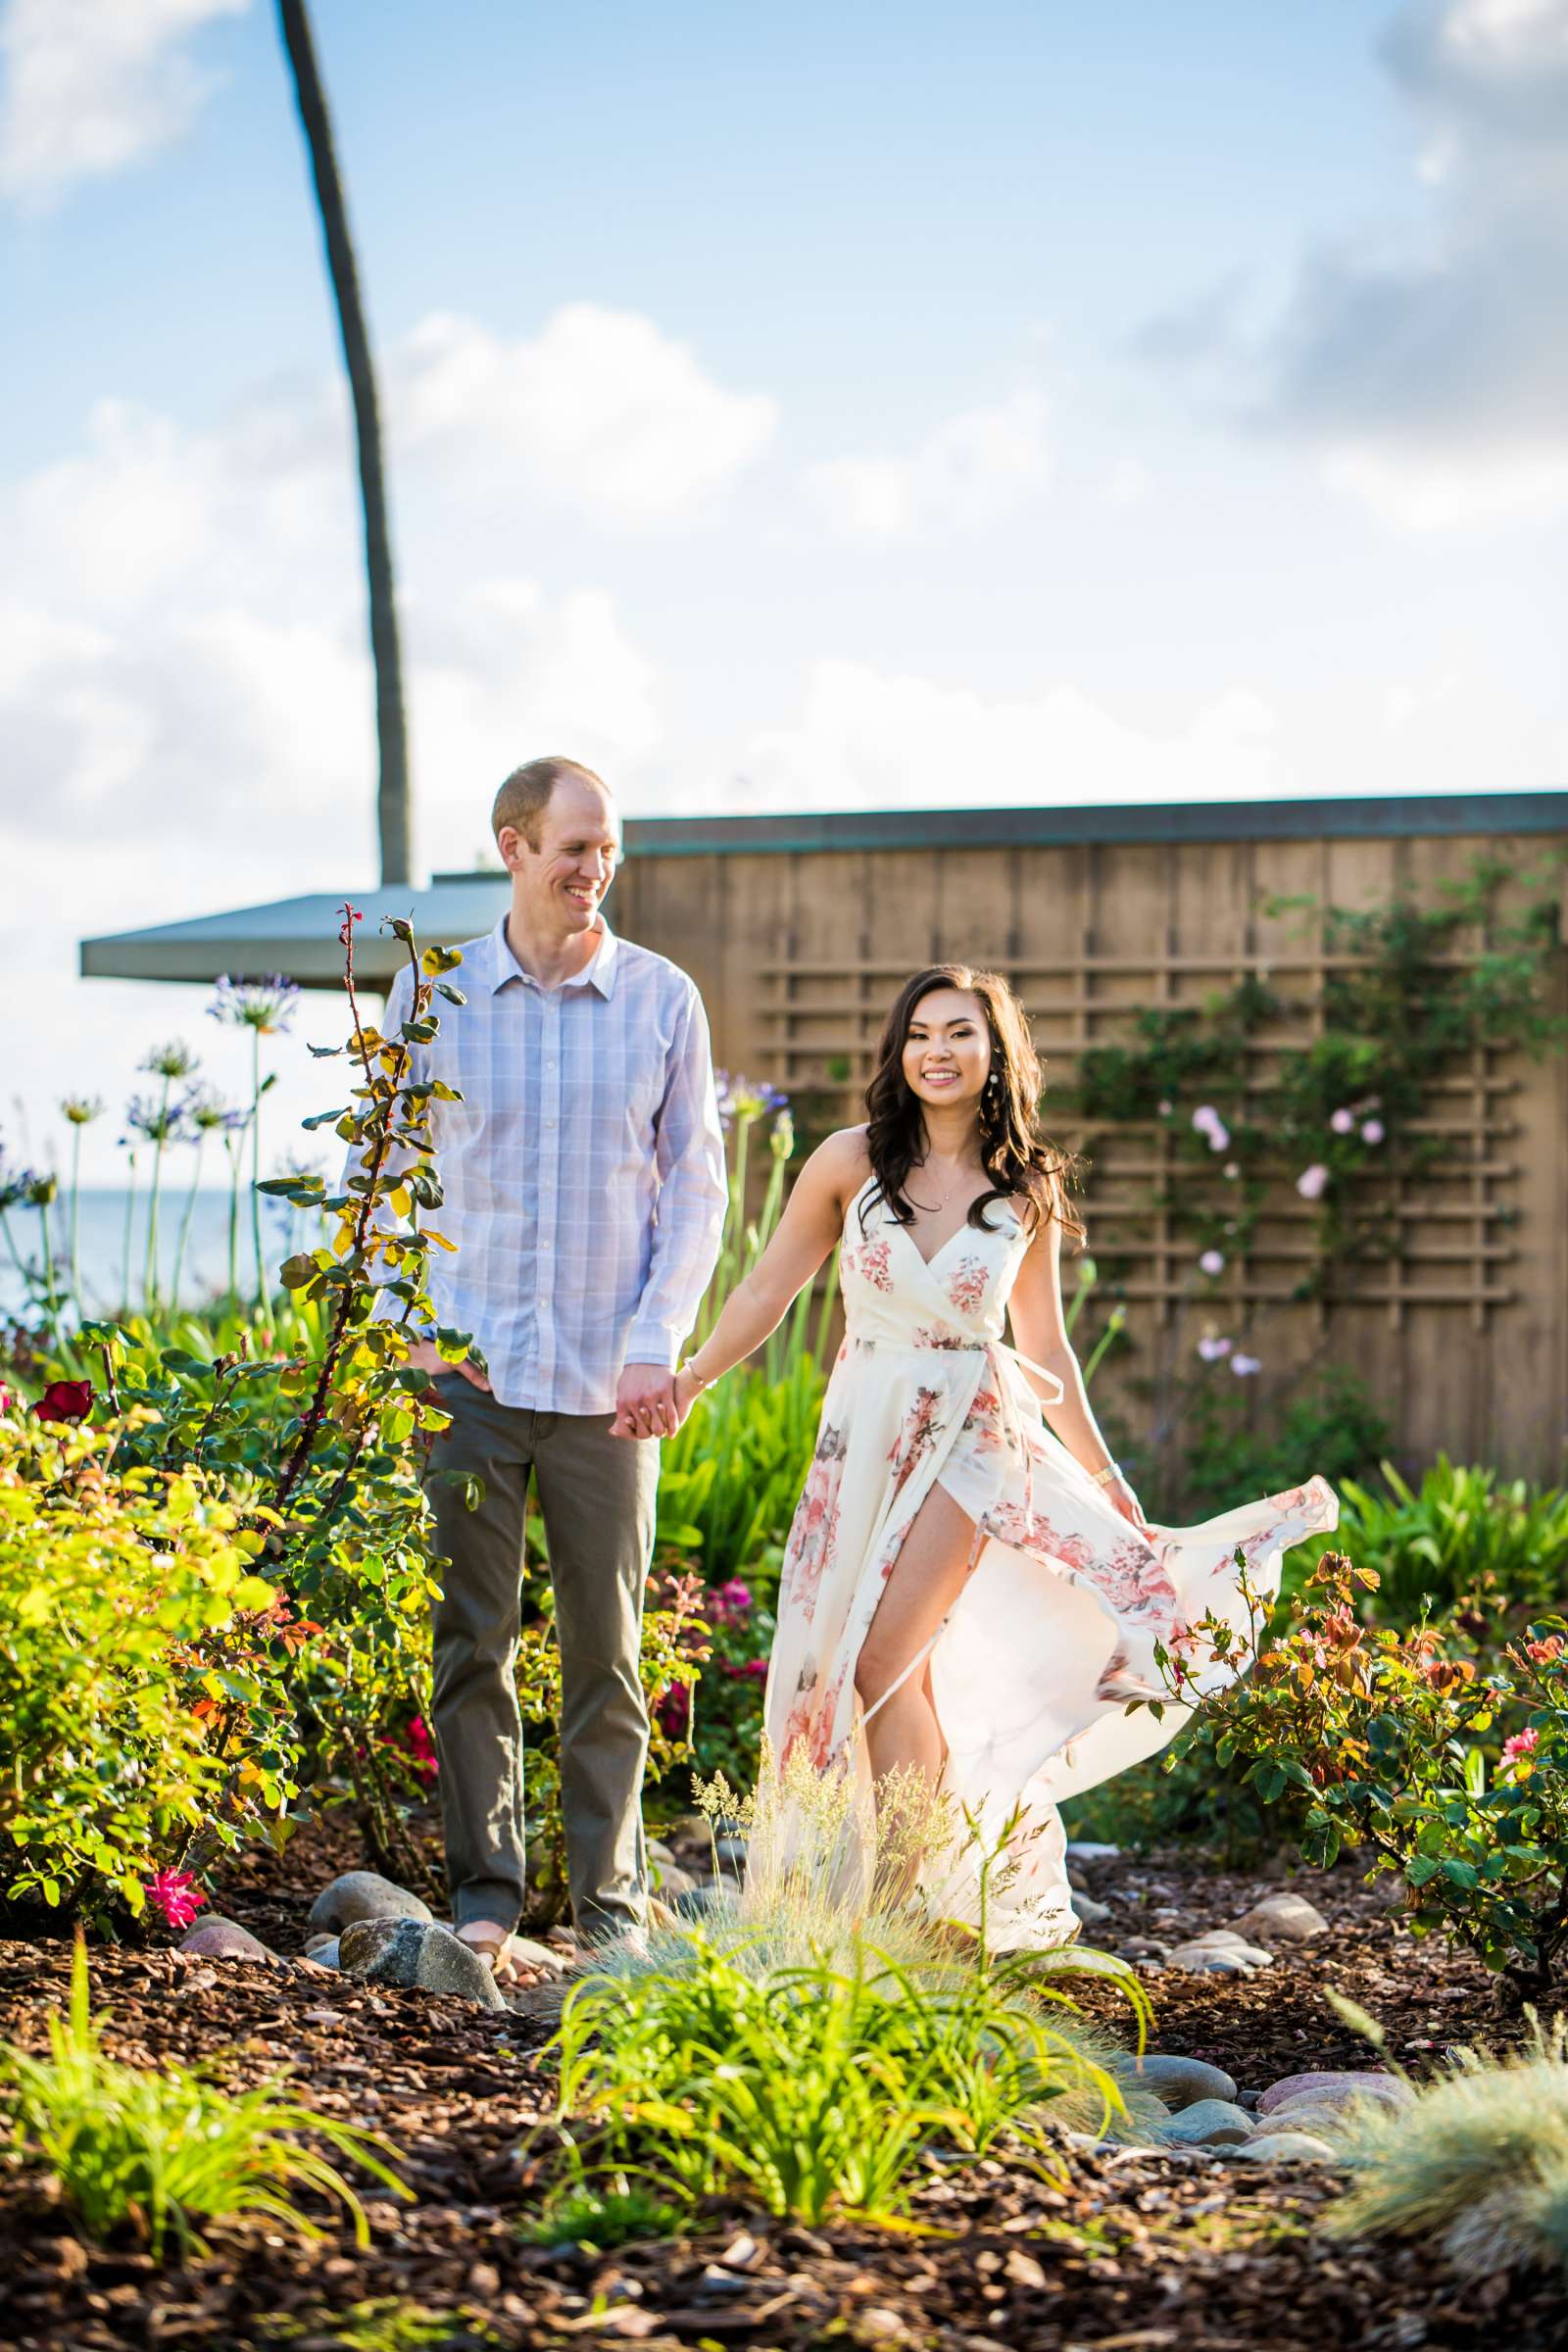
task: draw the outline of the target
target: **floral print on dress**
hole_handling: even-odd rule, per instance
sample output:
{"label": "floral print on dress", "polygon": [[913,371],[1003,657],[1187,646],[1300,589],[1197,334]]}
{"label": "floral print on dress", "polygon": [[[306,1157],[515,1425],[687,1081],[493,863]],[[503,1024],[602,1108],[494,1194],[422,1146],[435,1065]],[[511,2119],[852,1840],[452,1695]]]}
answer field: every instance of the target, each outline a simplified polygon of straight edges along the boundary
{"label": "floral print on dress", "polygon": [[890,1261],[892,1252],[886,1238],[864,1244],[842,1258],[842,1264],[880,1292],[891,1295],[894,1285]]}
{"label": "floral print on dress", "polygon": [[944,1424],[941,1418],[942,1392],[936,1388],[919,1387],[901,1426],[887,1457],[894,1473],[892,1491],[896,1498],[941,1434]]}
{"label": "floral print on dress", "polygon": [[989,1271],[983,1260],[971,1253],[960,1258],[948,1279],[947,1296],[951,1303],[962,1314],[973,1315],[984,1301],[990,1279]]}
{"label": "floral print on dress", "polygon": [[1161,1628],[1174,1625],[1181,1610],[1177,1594],[1158,1553],[1146,1542],[1131,1533],[1105,1547],[1082,1534],[1059,1531],[1043,1512],[1020,1502],[1001,1501],[986,1514],[986,1532],[1029,1554],[1057,1560],[1096,1589],[1116,1615]]}
{"label": "floral print on dress", "polygon": [[838,1513],[838,1491],[847,1454],[846,1433],[824,1419],[807,1481],[792,1521],[780,1578],[780,1613],[787,1607],[801,1611],[805,1623],[810,1623],[823,1572],[835,1549]]}

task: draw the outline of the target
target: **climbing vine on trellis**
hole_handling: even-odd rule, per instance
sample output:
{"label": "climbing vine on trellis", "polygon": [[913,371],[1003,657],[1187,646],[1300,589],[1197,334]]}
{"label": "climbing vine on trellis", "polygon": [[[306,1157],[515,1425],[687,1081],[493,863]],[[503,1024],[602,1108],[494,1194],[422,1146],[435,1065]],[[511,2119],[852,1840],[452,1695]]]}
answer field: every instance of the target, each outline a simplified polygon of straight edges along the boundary
{"label": "climbing vine on trellis", "polygon": [[[1441,904],[1426,906],[1403,895],[1368,912],[1323,907],[1312,898],[1270,899],[1267,914],[1298,913],[1320,938],[1327,962],[1320,999],[1293,996],[1254,973],[1197,1006],[1152,1007],[1139,1013],[1130,1042],[1086,1048],[1079,1064],[1076,1109],[1088,1125],[1143,1124],[1169,1137],[1174,1180],[1155,1184],[1149,1204],[1200,1246],[1200,1269],[1214,1282],[1230,1256],[1242,1253],[1283,1181],[1312,1205],[1315,1257],[1295,1295],[1315,1296],[1333,1263],[1392,1255],[1398,1246],[1397,1182],[1439,1171],[1445,1139],[1420,1132],[1437,1082],[1482,1051],[1521,1050],[1537,1058],[1568,1036],[1568,1024],[1547,1005],[1547,985],[1561,954],[1556,872],[1547,867],[1522,877],[1497,860],[1478,860],[1468,876],[1441,883]],[[1257,1053],[1260,1036],[1317,1017],[1318,1034]],[[1498,907],[1502,885],[1521,879],[1534,896],[1510,913]],[[1481,945],[1467,953],[1464,933],[1479,932]]]}

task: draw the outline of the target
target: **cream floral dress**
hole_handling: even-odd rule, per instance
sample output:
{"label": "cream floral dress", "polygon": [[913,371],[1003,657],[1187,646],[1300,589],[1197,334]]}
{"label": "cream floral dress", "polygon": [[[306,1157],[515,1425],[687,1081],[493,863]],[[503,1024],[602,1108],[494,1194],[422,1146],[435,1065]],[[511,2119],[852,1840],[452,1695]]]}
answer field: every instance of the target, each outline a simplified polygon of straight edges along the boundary
{"label": "cream floral dress", "polygon": [[[847,1866],[852,1876],[868,1868],[869,1774],[855,1664],[905,1537],[924,1498],[939,1483],[975,1525],[970,1577],[935,1640],[903,1673],[928,1671],[948,1754],[942,1787],[978,1824],[925,1871],[922,1896],[939,1915],[978,1922],[977,1855],[1022,1808],[987,1906],[987,1938],[996,1945],[1053,1945],[1073,1934],[1057,1802],[1144,1760],[1167,1742],[1190,1709],[1173,1703],[1155,1658],[1156,1644],[1180,1660],[1187,1629],[1210,1613],[1246,1630],[1237,1554],[1254,1591],[1273,1595],[1287,1547],[1337,1523],[1337,1497],[1321,1478],[1188,1528],[1135,1531],[1046,1427],[1035,1387],[1004,1336],[1007,1299],[1031,1237],[1005,1203],[988,1205],[989,1232],[962,1225],[928,1263],[866,1182],[847,1212],[840,1264],[848,1333],[827,1388],[816,1450],[787,1543],[766,1700],[768,1738],[780,1767],[801,1743],[818,1771],[850,1770],[860,1786],[860,1850]],[[1197,1696],[1225,1676],[1193,1646],[1190,1688]],[[1162,1716],[1126,1703],[1142,1696],[1164,1702]]]}

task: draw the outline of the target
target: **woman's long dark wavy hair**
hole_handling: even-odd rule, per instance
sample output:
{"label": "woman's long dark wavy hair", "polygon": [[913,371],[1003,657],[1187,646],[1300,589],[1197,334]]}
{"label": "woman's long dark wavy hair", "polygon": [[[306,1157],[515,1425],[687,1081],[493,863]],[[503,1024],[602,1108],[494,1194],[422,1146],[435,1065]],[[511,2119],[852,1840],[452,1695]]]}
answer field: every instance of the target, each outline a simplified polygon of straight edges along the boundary
{"label": "woman's long dark wavy hair", "polygon": [[904,1077],[903,1056],[915,1008],[926,996],[944,987],[972,994],[982,1005],[990,1037],[991,1070],[978,1110],[981,1160],[992,1187],[971,1205],[965,1222],[982,1230],[992,1230],[986,1211],[991,1201],[1026,1198],[1026,1220],[1035,1230],[1054,1218],[1070,1238],[1082,1239],[1085,1229],[1067,1198],[1066,1186],[1077,1174],[1078,1162],[1041,1136],[1036,1119],[1044,1079],[1021,1005],[1004,977],[955,962],[926,966],[904,984],[883,1027],[875,1070],[864,1096],[868,1118],[866,1141],[875,1186],[861,1205],[862,1225],[873,1200],[883,1200],[897,1223],[910,1224],[915,1214],[904,1189],[910,1171],[922,1156],[926,1140],[921,1104]]}

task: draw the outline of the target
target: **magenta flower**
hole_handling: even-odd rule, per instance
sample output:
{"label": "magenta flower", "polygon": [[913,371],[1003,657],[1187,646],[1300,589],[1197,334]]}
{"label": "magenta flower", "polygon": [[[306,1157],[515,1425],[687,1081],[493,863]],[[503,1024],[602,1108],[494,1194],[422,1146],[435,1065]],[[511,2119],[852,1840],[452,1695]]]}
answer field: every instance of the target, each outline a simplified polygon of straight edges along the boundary
{"label": "magenta flower", "polygon": [[1305,1169],[1298,1179],[1296,1189],[1304,1200],[1315,1200],[1321,1197],[1329,1181],[1329,1169],[1322,1163],[1314,1163]]}
{"label": "magenta flower", "polygon": [[685,1738],[689,1730],[691,1711],[691,1692],[688,1685],[675,1682],[668,1687],[655,1708],[655,1713],[661,1729],[667,1739],[678,1741]]}
{"label": "magenta flower", "polygon": [[169,1927],[175,1932],[187,1928],[208,1898],[189,1875],[166,1867],[144,1884],[144,1889],[150,1901],[162,1912]]}
{"label": "magenta flower", "polygon": [[1376,1118],[1369,1118],[1363,1122],[1360,1132],[1362,1140],[1367,1144],[1375,1146],[1383,1140],[1386,1132],[1383,1122]]}
{"label": "magenta flower", "polygon": [[718,1624],[727,1625],[743,1622],[750,1612],[753,1604],[753,1592],[743,1580],[736,1578],[710,1592],[707,1611]]}
{"label": "magenta flower", "polygon": [[1510,1737],[1502,1743],[1501,1756],[1503,1763],[1512,1762],[1530,1754],[1539,1744],[1539,1733],[1532,1727]]}
{"label": "magenta flower", "polygon": [[1334,1111],[1330,1120],[1331,1127],[1335,1133],[1344,1136],[1353,1132],[1355,1124],[1355,1115],[1349,1108],[1341,1106]]}
{"label": "magenta flower", "polygon": [[1201,1272],[1211,1278],[1216,1278],[1223,1272],[1226,1261],[1223,1254],[1219,1250],[1210,1248],[1200,1254],[1198,1262]]}

